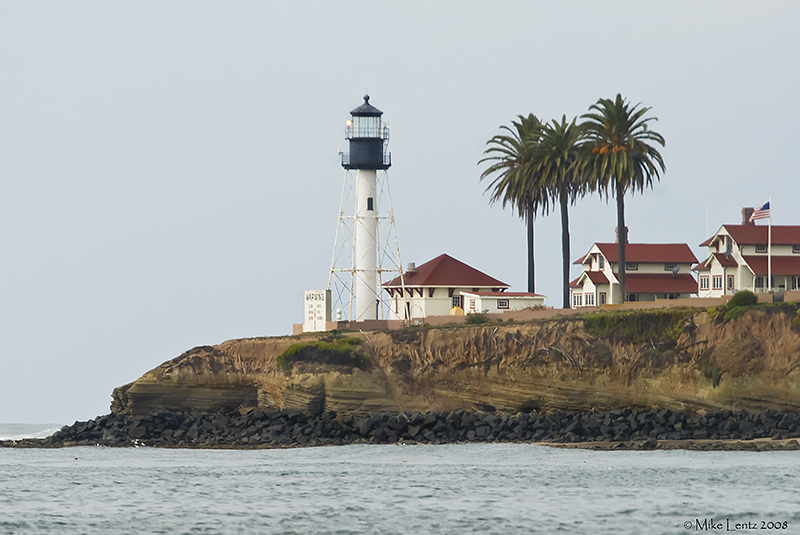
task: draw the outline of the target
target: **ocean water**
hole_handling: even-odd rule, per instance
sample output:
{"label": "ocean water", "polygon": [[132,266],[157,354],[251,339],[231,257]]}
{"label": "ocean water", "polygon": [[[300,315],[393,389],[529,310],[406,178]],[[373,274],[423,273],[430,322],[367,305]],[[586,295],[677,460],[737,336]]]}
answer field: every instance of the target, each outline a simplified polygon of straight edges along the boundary
{"label": "ocean water", "polygon": [[198,450],[86,447],[55,449],[0,449],[0,534],[59,533],[103,534],[124,533],[446,533],[633,533],[666,534],[722,531],[748,521],[760,529],[736,530],[742,533],[763,532],[800,533],[800,452],[593,451],[557,449],[525,444],[465,444],[461,445],[362,445],[274,450]]}

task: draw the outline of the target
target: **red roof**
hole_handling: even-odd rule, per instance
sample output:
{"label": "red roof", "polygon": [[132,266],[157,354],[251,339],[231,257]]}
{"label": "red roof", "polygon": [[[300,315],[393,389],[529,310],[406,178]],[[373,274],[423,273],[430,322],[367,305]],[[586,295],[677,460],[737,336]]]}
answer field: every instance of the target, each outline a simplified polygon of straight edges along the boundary
{"label": "red roof", "polygon": [[578,281],[580,278],[580,276],[569,282],[569,287],[575,288],[577,287],[581,287],[578,285]]}
{"label": "red roof", "polygon": [[[740,245],[766,244],[768,240],[768,225],[724,225],[723,227],[733,238]],[[800,226],[778,226],[772,225],[772,244],[777,245],[789,245],[800,244]]]}
{"label": "red roof", "polygon": [[[626,245],[626,262],[647,263],[697,263],[698,261],[687,244],[638,244],[630,243]],[[614,263],[618,262],[618,243],[598,243],[596,244],[601,251],[604,257],[610,262]]]}
{"label": "red roof", "polygon": [[[800,275],[800,255],[795,256],[772,256],[772,275]],[[768,275],[768,259],[766,255],[760,256],[744,256],[743,258],[756,275]]]}
{"label": "red roof", "polygon": [[738,264],[732,256],[726,257],[724,253],[713,253],[713,257],[717,259],[721,266],[726,267],[736,267]]}
{"label": "red roof", "polygon": [[583,256],[574,262],[573,261],[574,266],[576,264],[582,264],[584,261],[588,256],[588,254]]}
{"label": "red roof", "polygon": [[[443,287],[501,288],[510,286],[446,254],[443,254],[419,266],[415,270],[406,272],[403,277],[405,286],[428,287],[436,286]],[[386,287],[401,287],[400,276],[382,286]]]}
{"label": "red roof", "polygon": [[692,268],[692,271],[710,271],[711,267],[710,265],[711,263],[711,257],[709,257],[701,263],[700,263]]}
{"label": "red roof", "polygon": [[608,284],[609,281],[605,273],[598,271],[585,271],[584,274],[595,284]]}
{"label": "red roof", "polygon": [[672,274],[638,274],[626,273],[626,292],[633,293],[665,293],[688,294],[694,294],[698,293],[698,286],[697,282],[691,274],[677,274],[674,278]]}
{"label": "red roof", "polygon": [[484,297],[517,297],[521,298],[528,297],[544,297],[543,295],[534,293],[526,292],[461,292]]}

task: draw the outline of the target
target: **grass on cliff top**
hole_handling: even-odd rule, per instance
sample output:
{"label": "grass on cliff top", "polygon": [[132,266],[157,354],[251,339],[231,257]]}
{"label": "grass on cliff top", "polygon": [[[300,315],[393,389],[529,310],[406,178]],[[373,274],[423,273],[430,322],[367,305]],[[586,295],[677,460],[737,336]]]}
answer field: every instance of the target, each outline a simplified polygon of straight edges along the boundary
{"label": "grass on cliff top", "polygon": [[583,320],[585,329],[591,334],[600,338],[627,338],[636,343],[641,343],[645,341],[676,342],[682,331],[685,323],[697,310],[690,308],[674,308],[668,309],[617,311],[590,313],[580,316]]}
{"label": "grass on cliff top", "polygon": [[331,340],[322,340],[292,344],[282,353],[276,357],[277,364],[285,369],[290,368],[294,363],[301,362],[355,367],[364,369],[369,362],[370,357],[357,348],[363,340],[355,337],[342,337]]}
{"label": "grass on cliff top", "polygon": [[730,299],[726,305],[708,307],[706,310],[710,318],[718,323],[724,323],[732,321],[744,315],[748,310],[752,309],[763,310],[768,314],[783,313],[793,317],[792,322],[793,327],[800,332],[800,302],[796,301],[792,302],[774,302],[758,303],[755,295],[748,291],[743,291],[736,294]]}

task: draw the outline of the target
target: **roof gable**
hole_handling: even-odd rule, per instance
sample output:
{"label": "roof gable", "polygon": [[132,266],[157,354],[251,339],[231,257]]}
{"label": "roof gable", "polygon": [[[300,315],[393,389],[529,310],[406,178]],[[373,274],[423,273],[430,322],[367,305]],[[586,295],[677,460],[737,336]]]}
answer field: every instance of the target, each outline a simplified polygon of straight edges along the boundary
{"label": "roof gable", "polygon": [[[499,288],[509,288],[509,285],[494,278],[446,254],[443,254],[419,266],[415,270],[404,273],[403,282],[405,286],[429,287],[434,286],[442,287]],[[382,286],[386,287],[401,287],[400,276]]]}

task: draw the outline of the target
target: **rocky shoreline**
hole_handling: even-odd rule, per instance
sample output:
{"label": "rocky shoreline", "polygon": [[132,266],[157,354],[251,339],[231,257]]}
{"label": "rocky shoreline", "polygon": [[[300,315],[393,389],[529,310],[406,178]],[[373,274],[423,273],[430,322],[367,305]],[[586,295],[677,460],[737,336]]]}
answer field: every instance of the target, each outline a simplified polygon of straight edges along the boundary
{"label": "rocky shoreline", "polygon": [[281,410],[275,409],[206,413],[194,411],[171,411],[162,409],[145,416],[109,415],[67,426],[47,438],[0,442],[0,447],[30,447],[49,448],[79,446],[201,448],[234,448],[245,449],[373,443],[378,444],[407,443],[434,444],[476,442],[520,442],[595,449],[676,449],[755,450],[800,449],[800,416],[797,412],[768,411],[756,413],[739,410],[708,411],[704,413],[650,409],[621,409],[615,410],[511,414],[457,411],[450,412],[378,413],[340,418],[333,412],[311,415],[292,409]]}

